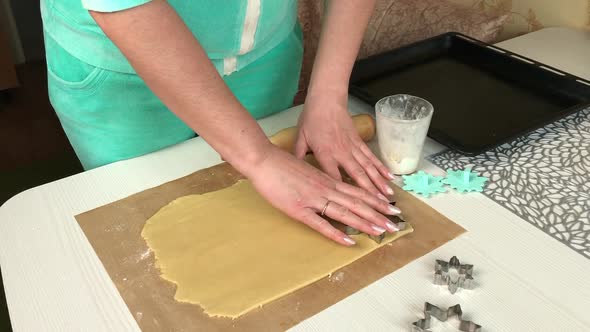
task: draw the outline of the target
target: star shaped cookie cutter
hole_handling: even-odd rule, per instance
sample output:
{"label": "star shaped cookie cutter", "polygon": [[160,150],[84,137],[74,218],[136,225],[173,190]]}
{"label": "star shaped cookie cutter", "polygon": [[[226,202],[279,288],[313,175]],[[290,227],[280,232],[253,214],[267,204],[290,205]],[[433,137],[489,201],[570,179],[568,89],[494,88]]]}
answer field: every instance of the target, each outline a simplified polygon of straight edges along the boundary
{"label": "star shaped cookie cutter", "polygon": [[445,322],[451,317],[457,316],[459,322],[458,330],[465,332],[481,332],[483,327],[471,321],[463,320],[462,317],[463,312],[459,304],[448,308],[444,310],[430,303],[426,302],[424,306],[424,318],[417,321],[412,324],[412,332],[428,332],[431,326],[432,317],[434,317],[441,322]]}
{"label": "star shaped cookie cutter", "polygon": [[[448,262],[441,260],[436,260],[435,265],[434,284],[441,285],[446,285],[451,294],[454,294],[458,288],[469,289],[473,289],[475,283],[473,277],[473,265],[469,264],[461,264],[459,260],[455,255]],[[458,275],[456,279],[448,272],[455,269]]]}
{"label": "star shaped cookie cutter", "polygon": [[[387,218],[396,225],[399,229],[399,231],[401,231],[405,229],[407,224],[406,222],[401,215],[397,215],[393,216],[389,215],[386,215]],[[380,235],[371,235],[367,234],[372,240],[379,244],[381,243],[384,238],[386,234],[387,233],[383,233]],[[345,232],[348,235],[357,235],[362,233],[358,230],[352,227],[346,225]],[[395,202],[393,202],[389,204],[395,204]]]}

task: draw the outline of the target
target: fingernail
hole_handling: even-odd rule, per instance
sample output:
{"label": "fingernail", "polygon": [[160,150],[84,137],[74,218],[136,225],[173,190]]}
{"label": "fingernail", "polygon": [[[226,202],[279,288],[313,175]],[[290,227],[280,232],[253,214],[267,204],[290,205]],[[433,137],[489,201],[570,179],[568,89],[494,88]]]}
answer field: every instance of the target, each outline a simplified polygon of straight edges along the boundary
{"label": "fingernail", "polygon": [[393,189],[388,186],[387,185],[386,190],[389,195],[393,195],[394,193]]}
{"label": "fingernail", "polygon": [[399,228],[393,223],[389,221],[385,223],[387,224],[386,225],[389,230],[393,232],[395,232],[399,231]]}
{"label": "fingernail", "polygon": [[377,225],[371,225],[372,229],[376,231],[380,234],[384,233],[386,230],[383,228]]}
{"label": "fingernail", "polygon": [[343,236],[343,240],[347,243],[351,245],[355,245],[357,243],[354,240],[349,237],[345,236],[344,238]]}
{"label": "fingernail", "polygon": [[390,171],[388,174],[388,176],[391,180],[395,179],[394,173],[393,175]]}
{"label": "fingernail", "polygon": [[389,209],[392,214],[400,214],[401,212],[402,211],[398,208],[392,205],[389,205]]}
{"label": "fingernail", "polygon": [[389,202],[389,199],[387,197],[380,193],[377,194],[378,198],[386,202]]}

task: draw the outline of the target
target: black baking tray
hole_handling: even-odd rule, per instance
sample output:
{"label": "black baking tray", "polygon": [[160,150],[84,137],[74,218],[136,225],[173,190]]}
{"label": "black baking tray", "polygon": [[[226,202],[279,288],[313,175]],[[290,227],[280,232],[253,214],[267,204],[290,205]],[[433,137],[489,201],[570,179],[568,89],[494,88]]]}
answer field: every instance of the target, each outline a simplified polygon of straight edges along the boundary
{"label": "black baking tray", "polygon": [[451,32],[394,50],[367,58],[356,62],[351,76],[350,93],[373,106],[382,97],[397,94],[409,94],[424,98],[434,105],[434,112],[428,136],[449,147],[468,155],[478,154],[523,135],[565,116],[590,106],[590,82],[557,69],[500,48],[482,42],[459,33]]}

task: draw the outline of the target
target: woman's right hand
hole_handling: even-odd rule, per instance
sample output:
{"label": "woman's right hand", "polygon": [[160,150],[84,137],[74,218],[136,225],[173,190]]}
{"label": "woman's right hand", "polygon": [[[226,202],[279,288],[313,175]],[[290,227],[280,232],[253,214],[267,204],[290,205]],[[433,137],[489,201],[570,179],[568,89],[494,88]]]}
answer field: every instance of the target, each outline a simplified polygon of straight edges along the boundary
{"label": "woman's right hand", "polygon": [[326,216],[370,234],[378,234],[386,228],[395,232],[395,226],[382,214],[394,214],[400,212],[373,194],[336,180],[271,144],[254,119],[239,102],[225,84],[198,41],[167,1],[151,1],[143,5],[115,13],[89,12],[105,33],[123,53],[135,70],[163,103],[210,144],[221,156],[252,181],[255,187],[271,204],[291,217],[308,225],[328,237],[346,246],[355,243],[319,215],[327,204]]}
{"label": "woman's right hand", "polygon": [[395,232],[399,230],[395,225],[386,218],[383,214],[392,215],[400,214],[400,210],[389,203],[384,199],[365,190],[334,179],[303,161],[296,158],[292,155],[270,144],[266,150],[262,159],[244,172],[259,193],[275,207],[281,210],[289,216],[305,224],[331,239],[343,245],[350,246],[355,244],[354,240],[334,227],[325,219],[320,216],[325,207],[325,216],[369,234],[379,235],[386,231]]}

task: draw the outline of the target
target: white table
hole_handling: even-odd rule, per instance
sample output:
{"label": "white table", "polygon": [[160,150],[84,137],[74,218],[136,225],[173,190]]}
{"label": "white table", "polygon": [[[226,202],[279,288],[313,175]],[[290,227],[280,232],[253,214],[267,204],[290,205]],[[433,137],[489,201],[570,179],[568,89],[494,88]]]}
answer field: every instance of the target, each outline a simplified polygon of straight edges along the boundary
{"label": "white table", "polygon": [[[407,330],[409,324],[419,318],[425,300],[440,305],[461,304],[467,317],[483,325],[486,331],[590,331],[590,261],[480,194],[465,195],[451,193],[424,200],[430,205],[467,229],[467,233],[294,327],[293,331],[396,331]],[[29,190],[16,196],[0,208],[0,259],[11,320],[15,331],[138,331],[138,326],[74,218],[75,215],[220,162],[219,156],[199,137],[182,144],[142,157],[109,165]],[[559,29],[547,29],[503,43],[500,46],[590,79],[590,33]],[[462,261],[476,264],[476,277],[480,287],[473,291],[461,291],[454,295],[431,284],[434,259],[447,258],[457,254]],[[299,107],[259,122],[270,135],[283,127],[295,125]],[[354,112],[367,111],[366,106],[352,99],[349,107]],[[429,140],[425,149],[428,154],[440,151],[443,147]],[[423,168],[435,173],[442,171],[424,161]]]}

